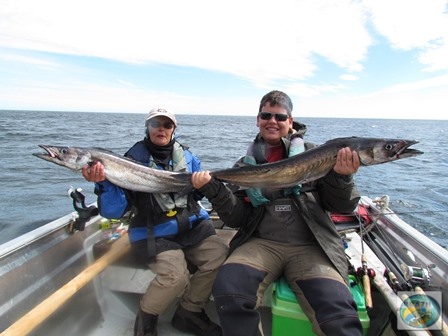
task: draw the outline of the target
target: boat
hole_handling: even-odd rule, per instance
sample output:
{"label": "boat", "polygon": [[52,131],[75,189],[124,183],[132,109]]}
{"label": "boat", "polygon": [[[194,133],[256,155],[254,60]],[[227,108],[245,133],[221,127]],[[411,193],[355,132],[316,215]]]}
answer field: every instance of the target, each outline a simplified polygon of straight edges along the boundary
{"label": "boat", "polygon": [[[154,276],[150,270],[135,264],[130,255],[129,241],[126,236],[127,218],[112,222],[100,216],[95,204],[85,206],[85,198],[81,190],[71,188],[69,193],[72,198],[74,208],[73,212],[10,241],[0,246],[0,335],[70,336],[75,335],[134,335],[133,328],[139,300]],[[358,310],[366,335],[447,335],[448,304],[441,305],[448,300],[448,251],[429,239],[405,222],[390,209],[387,195],[373,199],[362,195],[356,211],[349,215],[331,214],[346,247],[346,253],[352,267],[350,281],[352,292],[358,296]],[[259,308],[265,336],[311,335],[309,322],[300,312],[300,306],[292,299],[287,298],[287,291],[280,279],[266,291],[263,305]],[[169,322],[176,308],[175,303],[159,318],[158,329],[159,335],[188,335],[172,328]],[[217,215],[210,209],[217,233],[229,241],[235,232],[223,224]],[[417,306],[424,297],[432,299],[424,302],[432,305],[425,316]],[[212,296],[206,312],[214,321],[218,322]],[[400,327],[404,321],[406,330]]]}

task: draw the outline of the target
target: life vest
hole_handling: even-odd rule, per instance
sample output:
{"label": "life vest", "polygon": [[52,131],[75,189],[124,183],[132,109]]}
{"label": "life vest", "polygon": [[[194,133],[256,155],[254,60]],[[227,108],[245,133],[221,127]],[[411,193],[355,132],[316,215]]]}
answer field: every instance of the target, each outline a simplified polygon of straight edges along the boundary
{"label": "life vest", "polygon": [[[198,205],[190,194],[184,195],[180,195],[176,193],[169,193],[151,194],[136,192],[134,197],[137,204],[136,215],[134,219],[138,222],[131,226],[129,233],[129,238],[131,242],[147,239],[150,233],[154,238],[175,236],[193,228],[202,221],[210,218],[208,213]],[[174,171],[187,172],[193,158],[193,154],[176,141],[173,146],[172,158],[169,163],[170,170]],[[154,161],[144,142],[140,141],[129,150],[125,155],[152,168],[161,169]],[[150,206],[151,212],[147,211]],[[152,203],[154,199],[157,204]]]}
{"label": "life vest", "polygon": [[[187,205],[187,195],[181,195],[174,193],[170,194],[164,193],[152,194],[162,211],[169,211],[175,208],[185,208]],[[161,167],[156,164],[154,160],[143,141],[141,141],[129,150],[124,156],[129,156],[135,160],[155,169],[161,169]],[[176,141],[173,145],[172,157],[169,163],[170,171],[184,172],[187,171],[186,152],[191,154],[188,150],[184,150],[183,146]]]}
{"label": "life vest", "polygon": [[[276,192],[277,196],[269,195],[265,194],[261,188],[250,188],[245,191],[250,201],[254,207],[269,203],[272,198],[281,197],[293,194],[298,195],[300,192],[301,185],[299,183],[298,185],[281,190]],[[263,138],[258,134],[252,144],[248,147],[246,155],[242,160],[243,163],[253,165],[268,163],[267,154],[267,149],[268,147]],[[293,129],[292,129],[288,136],[281,138],[281,144],[284,152],[289,157],[299,154],[305,150],[304,142],[302,138],[303,134],[300,133]]]}
{"label": "life vest", "polygon": [[[153,226],[153,232],[154,238],[165,237],[172,237],[184,232],[193,228],[199,223],[204,220],[211,219],[207,211],[203,209],[199,209],[199,214],[191,214],[188,218],[188,220],[184,223],[188,224],[184,227],[181,227],[179,221],[174,217],[162,223],[157,224]],[[128,235],[131,242],[147,239],[148,235],[148,227],[136,227],[129,230]]]}

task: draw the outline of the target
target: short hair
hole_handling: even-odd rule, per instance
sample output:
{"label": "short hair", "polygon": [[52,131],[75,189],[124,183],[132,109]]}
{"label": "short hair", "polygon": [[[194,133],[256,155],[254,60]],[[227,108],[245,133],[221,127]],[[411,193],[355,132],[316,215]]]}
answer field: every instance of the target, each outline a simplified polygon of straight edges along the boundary
{"label": "short hair", "polygon": [[289,96],[285,93],[281,91],[275,90],[274,90],[264,95],[260,102],[259,110],[259,114],[261,112],[263,107],[267,102],[271,105],[269,106],[275,106],[277,105],[282,107],[286,109],[289,116],[292,116],[293,104]]}

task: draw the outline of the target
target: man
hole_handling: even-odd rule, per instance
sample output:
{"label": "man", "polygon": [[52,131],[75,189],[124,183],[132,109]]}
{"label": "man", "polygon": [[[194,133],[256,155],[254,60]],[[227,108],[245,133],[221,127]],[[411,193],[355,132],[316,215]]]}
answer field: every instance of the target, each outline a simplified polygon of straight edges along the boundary
{"label": "man", "polygon": [[[360,165],[358,154],[346,147],[339,151],[335,167],[325,176],[316,181],[281,190],[263,189],[241,190],[233,193],[222,183],[211,177],[209,172],[193,173],[192,184],[207,197],[225,224],[239,229],[230,245],[231,254],[219,271],[213,287],[213,293],[224,336],[257,336],[263,334],[259,329],[260,319],[257,307],[261,304],[264,292],[271,283],[283,274],[302,308],[312,323],[314,332],[319,335],[362,335],[362,328],[353,298],[348,286],[348,265],[341,239],[326,211],[344,213],[353,212],[360,198],[355,189],[352,175],[357,172]],[[261,99],[257,121],[259,133],[248,149],[246,155],[238,164],[259,164],[276,161],[299,153],[313,145],[303,143],[302,137],[305,132],[305,126],[294,123],[292,115],[293,105],[288,95],[279,91],[271,91]]]}
{"label": "man", "polygon": [[[105,179],[104,166],[98,162],[93,165],[84,167],[83,175],[88,181],[95,182],[95,191],[98,195],[98,203],[101,215],[108,218],[121,218],[128,210],[132,210],[132,218],[129,230],[132,252],[139,261],[148,265],[155,274],[155,278],[151,282],[141,300],[135,323],[135,336],[157,336],[157,319],[174,300],[181,296],[180,302],[172,320],[172,325],[179,330],[201,336],[222,336],[220,327],[209,319],[204,310],[204,306],[208,303],[217,270],[226,258],[228,249],[227,244],[217,236],[212,222],[207,212],[200,207],[197,202],[202,196],[197,191],[187,195],[180,195],[172,193],[162,194],[153,194],[124,190]],[[125,156],[154,168],[172,171],[195,172],[200,170],[201,161],[186,148],[174,139],[174,134],[177,123],[175,116],[164,108],[151,109],[146,118],[145,129],[145,138],[128,150]],[[190,278],[187,262],[192,264],[197,270]]]}

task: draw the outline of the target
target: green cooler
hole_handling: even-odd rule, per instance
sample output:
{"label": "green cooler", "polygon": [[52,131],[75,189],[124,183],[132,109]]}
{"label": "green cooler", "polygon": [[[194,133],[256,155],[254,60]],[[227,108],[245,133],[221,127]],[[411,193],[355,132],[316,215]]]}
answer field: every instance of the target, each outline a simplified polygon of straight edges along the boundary
{"label": "green cooler", "polygon": [[[315,335],[312,330],[312,326],[308,318],[303,312],[297,301],[295,296],[284,278],[282,276],[275,284],[273,289],[272,306],[272,336],[291,336],[295,335],[299,336],[311,336]],[[364,295],[361,285],[357,282],[355,277],[351,275],[349,277],[349,283],[356,283],[356,285],[350,287],[352,293],[358,309],[358,314],[363,327],[363,334],[366,335],[370,322],[370,320],[366,309]]]}

